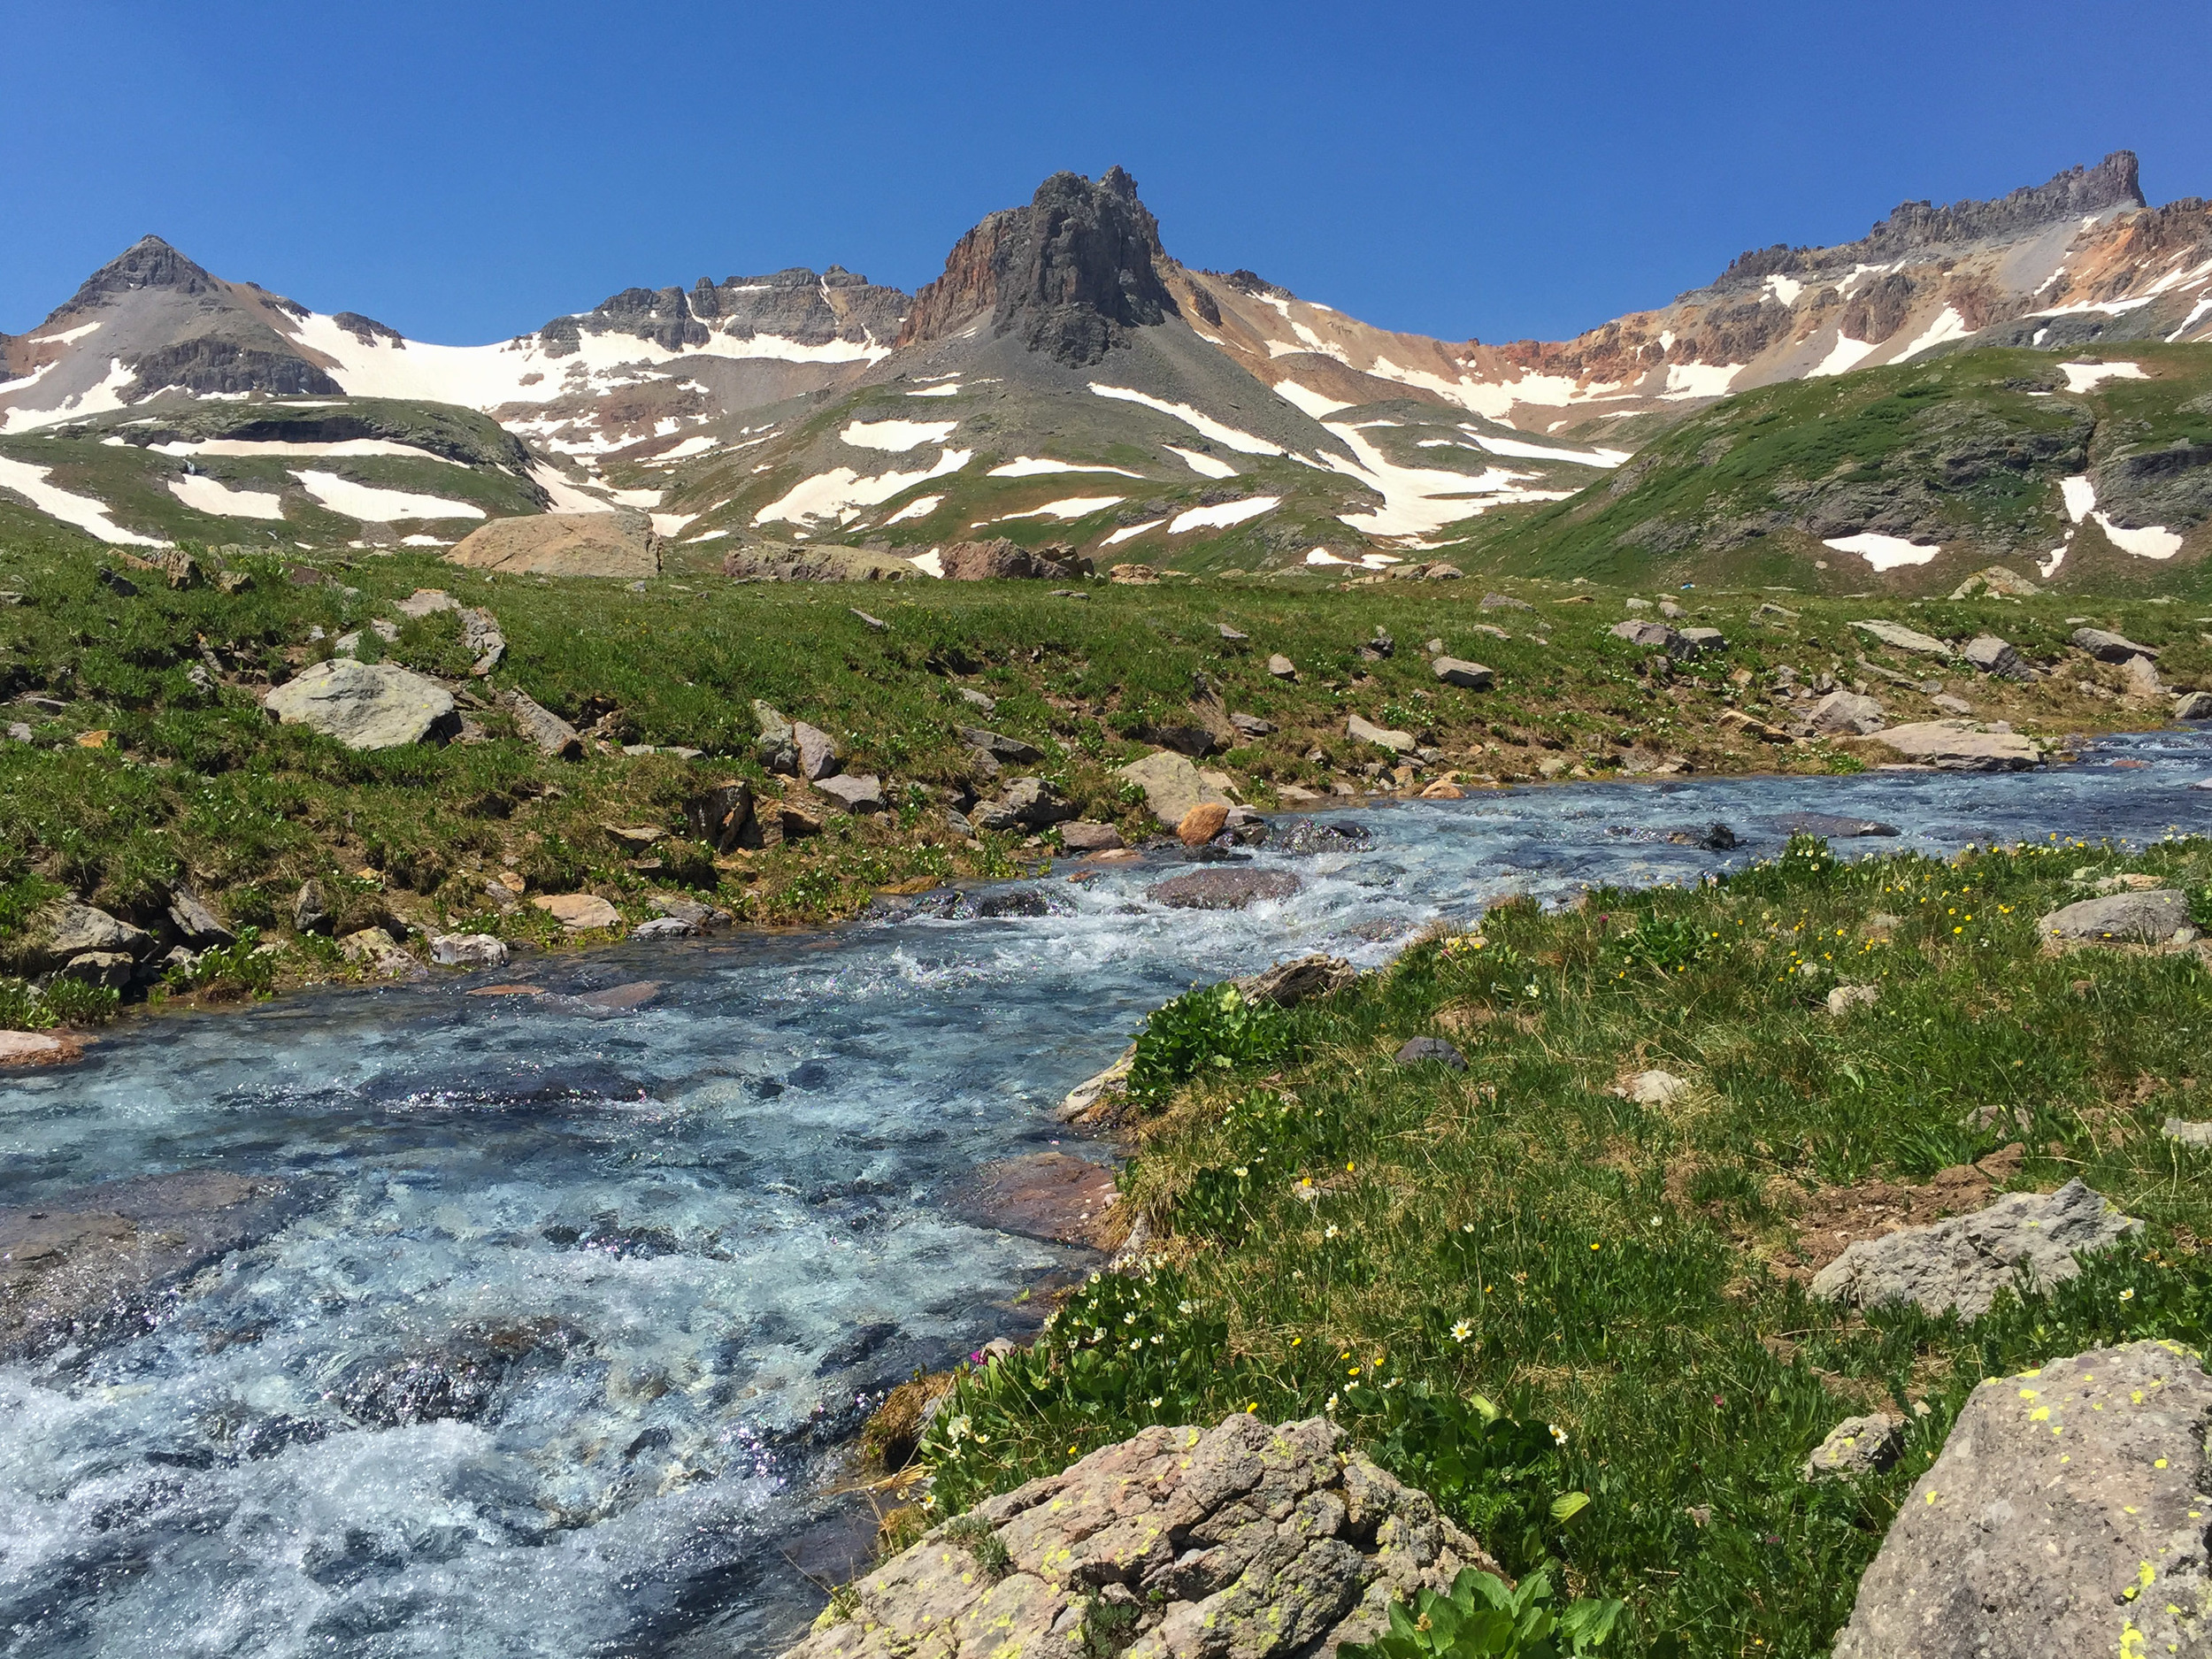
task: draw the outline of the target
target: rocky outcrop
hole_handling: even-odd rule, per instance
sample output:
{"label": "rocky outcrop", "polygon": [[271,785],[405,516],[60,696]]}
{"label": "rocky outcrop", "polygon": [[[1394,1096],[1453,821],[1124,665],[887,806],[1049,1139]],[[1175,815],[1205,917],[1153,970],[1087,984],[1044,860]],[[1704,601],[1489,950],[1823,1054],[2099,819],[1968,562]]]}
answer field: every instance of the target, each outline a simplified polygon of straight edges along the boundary
{"label": "rocky outcrop", "polygon": [[1835,1659],[2043,1659],[2051,1655],[2201,1655],[2212,1596],[2203,1518],[2212,1509],[2205,1444],[2212,1422],[2212,1385],[2197,1357],[2172,1343],[2144,1341],[2078,1355],[1978,1385],[1958,1416],[1940,1455],[1902,1501],[1879,1552],[1861,1581],[1850,1620],[1834,1644]]}
{"label": "rocky outcrop", "polygon": [[995,211],[961,238],[948,257],[945,273],[918,293],[896,342],[902,348],[949,337],[987,311],[994,337],[1017,336],[1027,347],[1074,366],[1097,363],[1131,329],[1160,324],[1177,309],[1156,269],[1165,259],[1156,219],[1139,200],[1135,180],[1117,165],[1094,182],[1074,173],[1060,172],[1043,180],[1027,207]]}
{"label": "rocky outcrop", "polygon": [[1815,1296],[1864,1308],[1909,1302],[1935,1315],[1955,1309],[1962,1318],[1979,1317],[2024,1268],[2036,1286],[2047,1288],[2079,1272],[2078,1256],[2106,1248],[2142,1226],[2141,1222],[2121,1213],[2077,1178],[2049,1195],[2018,1192],[2000,1198],[1982,1210],[1852,1242],[1812,1279]]}
{"label": "rocky outcrop", "polygon": [[454,697],[436,683],[390,663],[363,664],[346,658],[334,658],[310,667],[263,697],[264,710],[283,724],[302,724],[356,750],[378,750],[427,741],[442,742],[459,733],[460,722]]}
{"label": "rocky outcrop", "polygon": [[2075,944],[2149,944],[2163,942],[2190,926],[2191,915],[2187,895],[2173,888],[2116,893],[2065,906],[2038,919],[2038,934],[2056,947]]}
{"label": "rocky outcrop", "polygon": [[940,565],[946,580],[1071,580],[1089,573],[1092,561],[1078,556],[1066,544],[1050,543],[1031,549],[1004,537],[985,541],[956,542],[941,549]]}
{"label": "rocky outcrop", "polygon": [[791,547],[776,544],[733,549],[722,557],[723,574],[736,581],[879,581],[918,578],[920,572],[910,559],[838,546]]}
{"label": "rocky outcrop", "polygon": [[2043,763],[2043,749],[2031,738],[2007,731],[1999,731],[1969,719],[1947,719],[1898,726],[1876,733],[1875,739],[1910,760],[1949,771],[1990,772],[2030,769]]}
{"label": "rocky outcrop", "polygon": [[980,1505],[970,1515],[946,1523],[853,1586],[850,1601],[827,1613],[785,1659],[904,1659],[918,1655],[1019,1655],[1022,1659],[1083,1659],[1102,1651],[1094,1605],[1113,1609],[1125,1659],[1184,1659],[1201,1655],[1259,1659],[1322,1654],[1382,1632],[1389,1604],[1426,1589],[1443,1592],[1463,1566],[1498,1570],[1479,1544],[1439,1514],[1432,1501],[1343,1447],[1343,1432],[1325,1417],[1273,1427],[1239,1414],[1213,1429],[1155,1427]]}
{"label": "rocky outcrop", "polygon": [[445,555],[445,561],[470,568],[508,573],[638,580],[657,576],[661,570],[661,541],[641,516],[629,513],[564,512],[494,519],[470,534]]}

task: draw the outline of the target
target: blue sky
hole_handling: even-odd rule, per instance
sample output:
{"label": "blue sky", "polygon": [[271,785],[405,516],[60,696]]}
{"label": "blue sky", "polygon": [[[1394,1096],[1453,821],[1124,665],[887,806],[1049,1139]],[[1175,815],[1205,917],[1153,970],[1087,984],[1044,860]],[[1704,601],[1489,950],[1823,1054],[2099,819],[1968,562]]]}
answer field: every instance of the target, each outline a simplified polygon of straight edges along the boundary
{"label": "blue sky", "polygon": [[322,310],[355,309],[429,341],[501,339],[625,288],[835,262],[909,289],[935,275],[953,239],[987,210],[1023,202],[1047,172],[1128,166],[1186,264],[1245,267],[1379,325],[1457,338],[1561,337],[1708,280],[1746,246],[1849,239],[1901,199],[1993,195],[2122,146],[2138,150],[2152,201],[2212,192],[2212,8],[2191,4],[993,4],[586,6],[570,4],[139,4],[0,0],[0,331],[25,331],[129,241],[157,231],[220,275],[256,280]]}

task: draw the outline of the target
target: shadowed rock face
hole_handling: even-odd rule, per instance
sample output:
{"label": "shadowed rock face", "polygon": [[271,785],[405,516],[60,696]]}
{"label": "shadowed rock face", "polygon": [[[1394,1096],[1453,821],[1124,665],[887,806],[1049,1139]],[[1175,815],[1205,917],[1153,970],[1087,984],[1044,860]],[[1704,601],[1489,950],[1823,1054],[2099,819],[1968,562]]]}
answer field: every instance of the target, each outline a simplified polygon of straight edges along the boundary
{"label": "shadowed rock face", "polygon": [[994,336],[1017,335],[1028,346],[1074,366],[1098,362],[1127,329],[1158,324],[1177,309],[1155,266],[1164,258],[1156,221],[1138,198],[1135,180],[1117,166],[1094,183],[1073,173],[1057,173],[1041,183],[1029,206],[993,213],[962,238],[949,257],[945,273],[918,293],[896,343],[902,347],[947,337],[988,311]]}

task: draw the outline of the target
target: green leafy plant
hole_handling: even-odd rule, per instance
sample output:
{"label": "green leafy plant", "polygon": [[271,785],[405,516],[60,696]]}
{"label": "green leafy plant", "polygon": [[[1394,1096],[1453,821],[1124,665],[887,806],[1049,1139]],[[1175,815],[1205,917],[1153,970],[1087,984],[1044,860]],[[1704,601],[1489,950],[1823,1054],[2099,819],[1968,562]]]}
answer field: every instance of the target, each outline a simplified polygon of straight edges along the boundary
{"label": "green leafy plant", "polygon": [[1389,1632],[1372,1643],[1343,1645],[1341,1659],[1556,1659],[1594,1652],[1608,1640],[1624,1610],[1622,1601],[1581,1599],[1555,1610],[1548,1574],[1532,1571],[1510,1589],[1494,1574],[1468,1568],[1458,1575],[1448,1595],[1422,1590],[1411,1612],[1402,1603],[1392,1604]]}
{"label": "green leafy plant", "polygon": [[1212,987],[1196,987],[1155,1010],[1136,1039],[1136,1051],[1130,1073],[1129,1099],[1138,1105],[1159,1104],[1179,1085],[1208,1071],[1227,1072],[1279,1059],[1288,1048],[1288,1025],[1279,1008],[1248,1001],[1233,982]]}
{"label": "green leafy plant", "polygon": [[1379,1430],[1368,1448],[1377,1462],[1408,1483],[1426,1491],[1463,1525],[1491,1544],[1505,1559],[1540,1560],[1546,1553],[1545,1525],[1567,1521],[1584,1506],[1576,1502],[1563,1512],[1550,1494],[1561,1434],[1548,1424],[1511,1418],[1480,1394],[1459,1397],[1419,1380],[1395,1390],[1358,1385],[1344,1391],[1348,1411],[1368,1414]]}
{"label": "green leafy plant", "polygon": [[[182,990],[203,990],[249,995],[266,995],[273,993],[279,968],[274,954],[259,949],[260,935],[258,928],[242,926],[234,943],[204,951],[188,966],[172,967],[166,979],[173,988]],[[328,946],[334,958],[337,949],[328,941],[316,941]]]}
{"label": "green leafy plant", "polygon": [[1630,964],[1650,969],[1663,976],[1679,974],[1705,959],[1712,943],[1708,930],[1698,922],[1684,917],[1665,917],[1646,914],[1620,940],[1619,948]]}
{"label": "green leafy plant", "polygon": [[0,978],[0,1030],[35,1031],[45,1029],[57,1023],[57,1017],[35,988],[24,980],[17,978]]}
{"label": "green leafy plant", "polygon": [[121,1002],[119,990],[59,975],[44,988],[43,1001],[56,1020],[73,1025],[105,1024],[115,1018]]}

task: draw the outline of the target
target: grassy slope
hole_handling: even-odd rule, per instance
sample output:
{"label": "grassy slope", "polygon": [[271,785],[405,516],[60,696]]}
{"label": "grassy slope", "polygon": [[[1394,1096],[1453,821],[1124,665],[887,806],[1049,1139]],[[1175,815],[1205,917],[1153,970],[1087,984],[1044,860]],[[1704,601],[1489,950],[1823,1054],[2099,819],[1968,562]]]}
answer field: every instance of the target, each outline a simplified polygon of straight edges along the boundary
{"label": "grassy slope", "polygon": [[[1780,718],[1759,680],[1739,690],[1729,677],[1782,664],[1858,674],[1841,621],[1868,607],[1808,602],[1798,624],[1754,628],[1755,593],[1694,596],[1735,648],[1670,680],[1639,673],[1642,656],[1604,634],[1617,603],[1561,603],[1571,590],[1522,585],[1540,610],[1479,611],[1477,584],[1386,583],[1363,588],[1215,580],[1055,597],[1040,584],[741,587],[695,572],[634,592],[616,583],[480,577],[414,554],[365,557],[325,585],[296,586],[265,560],[247,593],[145,591],[121,598],[94,580],[111,557],[79,544],[0,547],[0,586],[31,601],[0,611],[0,689],[63,698],[61,716],[10,708],[37,742],[0,744],[0,878],[35,895],[65,887],[135,918],[158,910],[166,884],[188,876],[235,921],[269,927],[309,876],[356,882],[354,917],[547,939],[552,928],[534,909],[493,914],[484,887],[503,869],[520,872],[536,892],[592,887],[636,919],[651,892],[682,879],[754,922],[813,921],[853,912],[886,885],[1002,876],[1053,845],[959,838],[933,793],[971,774],[955,726],[977,720],[962,685],[1001,699],[987,724],[1044,748],[1043,772],[1091,817],[1119,820],[1132,837],[1153,829],[1110,768],[1148,749],[1128,733],[1180,712],[1196,671],[1281,730],[1217,758],[1261,805],[1283,784],[1396,790],[1379,750],[1344,735],[1348,713],[1420,733],[1445,753],[1424,777],[1511,780],[1567,764],[1600,776],[1633,757],[1683,757],[1699,770],[1828,769],[1856,764],[1826,743],[1776,749],[1716,720],[1730,706]],[[511,645],[493,686],[517,686],[581,726],[603,715],[619,741],[706,749],[703,761],[600,754],[574,765],[543,759],[511,737],[495,708],[474,711],[491,741],[360,756],[261,716],[261,693],[418,586],[435,585],[494,609]],[[750,758],[755,697],[839,733],[852,771],[882,774],[897,810],[872,819],[832,816],[824,836],[712,864],[700,842],[664,842],[661,871],[640,871],[605,825],[683,828],[682,804],[705,784],[734,774],[777,793]],[[2141,713],[2073,693],[2070,676],[2024,689],[1951,680],[1985,710],[2048,733],[2139,721]],[[2067,629],[2059,601],[1941,605],[1899,614],[1951,636],[1994,627],[2032,653],[2055,651]],[[2144,603],[2096,608],[2098,619],[2168,649],[2161,668],[2175,684],[2212,683],[2212,657],[2185,611]],[[1499,671],[1493,694],[1439,686],[1419,648],[1428,637]],[[450,618],[407,626],[393,654],[426,670],[457,664]],[[1379,624],[1400,641],[1394,659],[1367,664],[1356,653]],[[1916,692],[1881,688],[1898,720],[1937,713]],[[222,674],[211,691],[192,682],[204,642]],[[1295,686],[1266,675],[1271,651],[1297,661]],[[23,918],[18,903],[0,911],[0,945]],[[878,634],[852,613],[856,603],[890,623]],[[1477,620],[1506,625],[1510,641],[1475,634]],[[1221,622],[1251,635],[1246,646],[1222,641]]]}
{"label": "grassy slope", "polygon": [[[1627,1653],[1823,1654],[1902,1494],[1935,1456],[1964,1397],[1982,1378],[2105,1343],[2149,1337],[2212,1340],[2212,1165],[2161,1138],[2165,1116],[2212,1117],[2204,1057],[2212,974],[2195,953],[2040,956],[2032,918],[2085,892],[2076,874],[2139,869],[2186,887],[2212,922],[2212,843],[2167,842],[2132,857],[2072,843],[1939,862],[1898,856],[1838,864],[1810,846],[1714,888],[1592,893],[1579,912],[1493,911],[1482,937],[1426,941],[1348,993],[1290,1011],[1286,1062],[1187,1087],[1141,1124],[1124,1191],[1156,1227],[1150,1271],[1081,1287],[1031,1351],[967,1378],[924,1446],[941,1513],[1155,1423],[1211,1422],[1235,1409],[1282,1420],[1328,1409],[1412,1479],[1450,1490],[1460,1455],[1493,1441],[1461,1402],[1476,1391],[1564,1438],[1475,1471],[1448,1502],[1516,1571],[1556,1555],[1578,1590],[1628,1600]],[[1971,1324],[1898,1310],[1848,1316],[1808,1298],[1796,1218],[1823,1191],[1879,1178],[1914,1183],[2018,1141],[2026,1154],[2008,1185],[2046,1190],[2078,1175],[2150,1225],[2052,1295],[2009,1296]],[[1804,1485],[1801,1460],[1840,1417],[1880,1408],[1907,1417],[1907,1453],[1892,1472],[1860,1484]],[[1690,1081],[1686,1098],[1642,1108],[1614,1092],[1618,1079],[1655,1066]],[[1469,1057],[1465,1073],[1392,1064],[1402,1041],[1448,1035]],[[1854,980],[1879,986],[1879,1006],[1839,1019],[1824,1008],[1828,988]],[[1550,1501],[1576,1491],[1593,1502],[1563,1523]]]}

